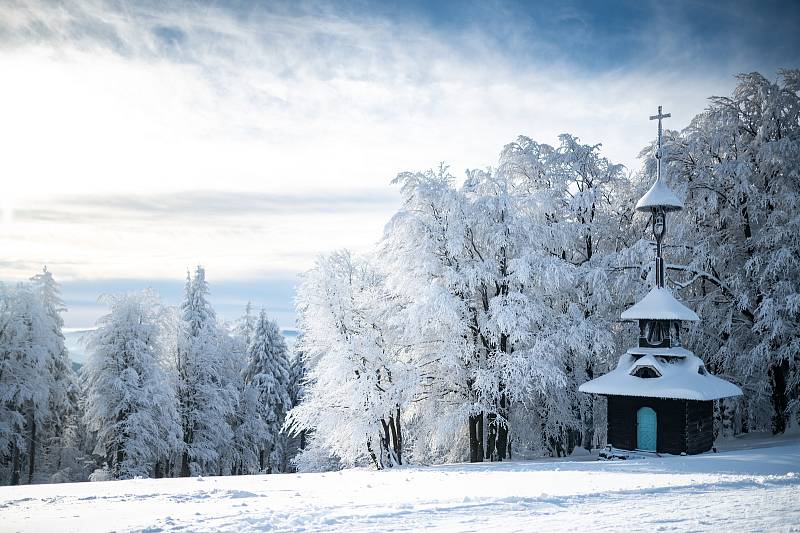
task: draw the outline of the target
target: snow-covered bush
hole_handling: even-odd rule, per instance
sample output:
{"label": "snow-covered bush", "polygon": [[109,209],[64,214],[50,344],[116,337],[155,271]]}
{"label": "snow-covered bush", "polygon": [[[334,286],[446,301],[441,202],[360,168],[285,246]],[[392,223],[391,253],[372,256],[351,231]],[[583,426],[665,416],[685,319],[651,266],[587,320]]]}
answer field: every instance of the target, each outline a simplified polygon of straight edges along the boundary
{"label": "snow-covered bush", "polygon": [[95,469],[89,477],[89,482],[97,482],[110,481],[114,479],[114,477],[112,473],[106,464],[101,468]]}

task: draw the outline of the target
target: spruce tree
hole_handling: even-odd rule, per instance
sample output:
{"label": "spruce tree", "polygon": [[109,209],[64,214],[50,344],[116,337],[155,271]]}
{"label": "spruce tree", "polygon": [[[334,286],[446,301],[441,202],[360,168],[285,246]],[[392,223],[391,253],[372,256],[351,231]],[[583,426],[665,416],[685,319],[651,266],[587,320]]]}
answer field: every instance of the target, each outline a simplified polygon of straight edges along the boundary
{"label": "spruce tree", "polygon": [[0,459],[10,485],[21,483],[24,463],[28,465],[28,482],[32,480],[35,458],[36,430],[42,426],[48,415],[48,401],[50,386],[50,374],[48,370],[48,358],[52,350],[52,330],[46,310],[37,296],[28,285],[21,284],[11,288],[0,284]]}
{"label": "spruce tree", "polygon": [[[49,335],[47,365],[49,384],[49,393],[47,415],[37,440],[42,444],[44,455],[43,460],[54,470],[59,470],[61,462],[60,458],[62,449],[74,443],[69,441],[68,434],[78,423],[80,390],[65,344],[63,332],[63,319],[61,315],[66,309],[60,295],[61,291],[51,272],[44,266],[42,273],[36,275],[31,278],[32,286],[43,307],[48,320],[50,331]],[[34,456],[30,456],[30,472],[35,470]]]}
{"label": "spruce tree", "polygon": [[89,343],[91,353],[85,368],[85,409],[84,420],[88,429],[96,434],[95,454],[104,456],[115,478],[153,475],[156,463],[173,452],[178,443],[180,433],[172,388],[160,363],[158,301],[152,293],[146,291],[102,298],[110,306],[111,312],[100,319]]}
{"label": "spruce tree", "polygon": [[287,411],[292,407],[289,395],[290,372],[286,345],[278,326],[269,320],[263,308],[259,315],[248,351],[248,362],[244,374],[244,392],[243,401],[248,407],[247,425],[257,446],[258,467],[260,471],[282,470],[284,466],[280,459],[283,454],[283,442],[280,433]]}
{"label": "spruce tree", "polygon": [[178,336],[176,365],[178,384],[179,409],[183,434],[183,446],[180,476],[211,474],[219,472],[221,452],[231,444],[233,436],[231,422],[238,397],[235,383],[228,379],[230,354],[225,351],[231,348],[223,340],[224,333],[217,323],[214,311],[207,299],[208,289],[204,269],[198,265],[194,279],[187,275],[184,301],[181,306],[181,322]]}

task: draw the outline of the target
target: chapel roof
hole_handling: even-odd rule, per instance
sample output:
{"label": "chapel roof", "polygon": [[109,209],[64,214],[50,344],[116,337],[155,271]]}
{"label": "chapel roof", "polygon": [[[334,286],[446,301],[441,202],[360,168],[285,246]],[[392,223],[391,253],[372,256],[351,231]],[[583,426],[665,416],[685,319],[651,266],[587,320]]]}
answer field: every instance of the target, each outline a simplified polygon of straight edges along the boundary
{"label": "chapel roof", "polygon": [[[653,354],[637,355],[639,348],[634,348],[622,355],[615,369],[604,375],[583,384],[579,388],[580,392],[609,395],[667,398],[705,401],[742,395],[741,388],[708,372],[701,360],[690,351],[682,349],[687,355],[671,358]],[[655,372],[637,372],[643,368],[648,368]],[[638,377],[637,373],[641,375],[654,375],[658,377]]]}

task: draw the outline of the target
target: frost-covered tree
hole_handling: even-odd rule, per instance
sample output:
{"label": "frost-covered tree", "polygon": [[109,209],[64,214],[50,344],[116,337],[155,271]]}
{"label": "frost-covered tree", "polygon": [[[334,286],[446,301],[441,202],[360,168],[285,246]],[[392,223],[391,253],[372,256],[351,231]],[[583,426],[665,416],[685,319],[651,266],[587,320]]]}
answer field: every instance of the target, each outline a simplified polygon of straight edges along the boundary
{"label": "frost-covered tree", "polygon": [[234,336],[238,341],[241,347],[242,353],[246,354],[251,344],[253,336],[255,331],[258,318],[253,313],[251,302],[248,301],[245,308],[245,313],[238,321],[234,329]]}
{"label": "frost-covered tree", "polygon": [[240,453],[241,448],[235,440],[237,426],[240,421],[237,411],[237,406],[240,402],[244,384],[242,369],[246,366],[247,357],[239,340],[228,325],[222,322],[218,322],[218,347],[220,358],[218,380],[221,389],[227,391],[232,403],[232,408],[226,418],[231,431],[230,435],[232,440],[222,441],[217,462],[217,473],[222,476],[236,473],[241,458]]}
{"label": "frost-covered tree", "polygon": [[243,376],[244,386],[240,402],[241,424],[238,429],[237,440],[245,444],[247,452],[243,458],[244,471],[249,473],[279,471],[283,470],[283,441],[280,434],[287,411],[293,406],[289,395],[290,371],[286,344],[276,323],[268,319],[263,308],[255,322],[247,353],[247,361]]}
{"label": "frost-covered tree", "polygon": [[60,289],[49,271],[44,267],[43,272],[34,276],[29,284],[20,284],[14,287],[0,286],[0,360],[0,405],[0,453],[2,468],[6,467],[4,459],[10,458],[9,482],[15,484],[22,480],[21,475],[24,471],[28,483],[46,480],[49,474],[61,470],[62,454],[79,455],[76,431],[79,424],[79,390],[64,343],[61,313],[65,310],[60,297]]}
{"label": "frost-covered tree", "polygon": [[[388,263],[388,284],[408,301],[404,335],[420,368],[424,393],[415,402],[421,415],[416,420],[430,428],[422,433],[433,437],[428,449],[437,448],[439,442],[453,442],[454,433],[467,428],[471,460],[506,458],[510,453],[510,440],[516,431],[519,448],[558,454],[568,451],[582,431],[591,446],[594,408],[572,391],[598,360],[604,363],[612,347],[608,318],[607,255],[620,247],[612,235],[619,231],[618,206],[612,190],[623,180],[622,168],[598,156],[597,146],[580,145],[574,137],[562,136],[562,145],[557,149],[522,138],[506,147],[497,170],[470,171],[461,190],[454,187],[454,179],[441,167],[438,172],[404,173],[398,177],[405,205],[388,226],[379,256]],[[429,425],[423,423],[427,413],[437,413]],[[611,227],[611,237],[602,232]]]}
{"label": "frost-covered tree", "polygon": [[[743,399],[722,401],[722,416],[726,430],[769,429],[781,433],[800,410],[800,214],[800,70],[782,70],[778,82],[771,82],[758,73],[741,75],[731,97],[713,97],[707,110],[695,117],[683,132],[669,132],[665,148],[666,176],[686,205],[675,225],[676,240],[671,252],[674,260],[668,267],[685,299],[695,305],[703,320],[694,327],[691,341],[712,370],[739,384],[745,392]],[[738,406],[736,417],[728,413],[733,406]],[[735,418],[734,427],[727,425],[730,418]],[[655,171],[648,166],[649,180]]]}
{"label": "frost-covered tree", "polygon": [[3,459],[3,468],[7,475],[9,484],[15,485],[20,483],[24,463],[29,464],[28,481],[32,481],[37,437],[36,432],[49,416],[50,373],[48,367],[49,357],[56,349],[51,320],[45,307],[30,286],[21,284],[11,287],[0,284],[0,455]]}
{"label": "frost-covered tree", "polygon": [[476,370],[482,364],[478,334],[478,301],[474,293],[474,264],[479,260],[473,247],[465,196],[453,187],[453,177],[443,165],[435,171],[402,173],[397,178],[403,200],[403,207],[389,222],[377,256],[389,274],[385,281],[389,291],[405,301],[399,325],[399,343],[409,346],[420,390],[416,399],[409,407],[415,433],[422,437],[415,444],[414,454],[424,460],[450,459],[463,460],[463,442],[469,447],[470,459],[476,461],[483,459],[483,408],[475,388]]}
{"label": "frost-covered tree", "polygon": [[146,292],[107,296],[102,299],[111,308],[110,313],[100,319],[88,345],[91,352],[82,374],[85,388],[85,422],[88,429],[96,434],[96,454],[104,457],[114,476],[118,478],[154,475],[156,462],[170,456],[181,440],[175,398],[162,366],[159,338],[159,303],[154,293]]}
{"label": "frost-covered tree", "polygon": [[233,436],[231,422],[234,415],[238,394],[236,382],[231,376],[232,346],[218,323],[213,309],[207,299],[208,289],[204,269],[198,265],[194,278],[187,275],[184,300],[181,306],[181,318],[176,349],[175,367],[177,374],[178,403],[183,437],[183,450],[180,462],[180,476],[220,473],[223,468],[220,461],[224,452],[229,449]]}
{"label": "frost-covered tree", "polygon": [[[613,346],[612,331],[620,310],[629,300],[635,287],[630,276],[620,276],[619,265],[629,264],[631,255],[638,259],[642,254],[641,246],[631,249],[637,238],[633,221],[633,200],[635,192],[623,166],[612,163],[600,154],[600,145],[583,145],[574,136],[563,134],[557,147],[537,143],[524,136],[504,147],[500,160],[500,169],[509,175],[509,180],[525,191],[521,208],[538,224],[532,231],[546,238],[532,242],[532,258],[544,251],[546,255],[561,260],[539,268],[528,288],[552,305],[559,335],[546,350],[556,353],[565,379],[560,391],[551,390],[539,395],[538,417],[546,422],[544,439],[551,453],[561,447],[571,449],[573,437],[581,437],[586,448],[594,445],[595,415],[604,411],[594,406],[594,398],[576,393],[579,384],[607,370]],[[537,281],[558,274],[562,291],[555,293],[551,290],[558,284],[550,280],[537,287]],[[537,343],[545,339],[540,326],[534,336]]]}
{"label": "frost-covered tree", "polygon": [[[306,368],[302,353],[297,350],[295,345],[291,359],[289,371],[289,380],[288,393],[291,407],[293,408],[299,405],[303,400],[305,393]],[[300,430],[294,433],[285,427],[282,430],[282,435],[284,439],[284,449],[283,460],[284,470],[289,470],[292,466],[296,455],[306,448],[307,430]]]}
{"label": "frost-covered tree", "polygon": [[348,465],[357,464],[368,461],[378,469],[403,463],[403,448],[401,418],[407,399],[408,373],[399,354],[403,348],[396,343],[395,330],[387,316],[390,303],[383,284],[383,277],[369,262],[353,257],[349,252],[338,252],[318,260],[314,269],[306,274],[298,290],[299,322],[304,333],[299,343],[308,369],[304,400],[289,413],[289,427],[296,432],[307,430],[314,431],[308,448],[299,455],[298,462],[302,468],[309,458],[327,454]]}
{"label": "frost-covered tree", "polygon": [[[60,295],[60,287],[46,267],[41,272],[31,278],[32,288],[44,308],[51,331],[49,335],[47,365],[49,384],[49,395],[46,418],[36,440],[44,452],[43,462],[53,471],[61,470],[61,457],[66,448],[73,448],[79,444],[74,434],[79,424],[79,386],[64,342],[62,314],[66,309]],[[34,471],[35,457],[32,452],[29,459],[30,473]],[[75,450],[67,453],[75,454]]]}

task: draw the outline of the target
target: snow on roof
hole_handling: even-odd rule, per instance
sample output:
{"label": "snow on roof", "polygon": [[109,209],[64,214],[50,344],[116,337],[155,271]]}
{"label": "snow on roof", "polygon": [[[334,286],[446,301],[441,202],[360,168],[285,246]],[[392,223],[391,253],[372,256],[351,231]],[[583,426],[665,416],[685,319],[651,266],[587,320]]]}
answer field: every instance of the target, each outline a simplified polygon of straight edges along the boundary
{"label": "snow on roof", "polygon": [[683,204],[659,176],[652,186],[636,204],[636,209],[640,211],[647,211],[654,207],[660,206],[664,207],[666,211],[673,211],[683,209]]}
{"label": "snow on roof", "polygon": [[[613,395],[695,400],[711,400],[742,395],[741,388],[708,372],[700,359],[688,350],[684,350],[688,355],[677,358],[666,358],[651,354],[639,356],[630,353],[641,350],[634,348],[621,356],[615,369],[604,375],[581,385],[579,391],[586,393]],[[650,367],[656,371],[659,377],[639,377],[634,375],[640,367]]]}
{"label": "snow on roof", "polygon": [[660,348],[644,347],[638,347],[638,346],[629,349],[626,353],[632,355],[653,355],[667,357],[685,357],[694,355],[693,353],[685,348],[679,346],[675,347],[664,347]]}
{"label": "snow on roof", "polygon": [[696,313],[679,302],[667,288],[654,287],[642,300],[622,313],[620,317],[624,320],[652,319],[663,320],[675,320],[698,321],[699,317]]}

